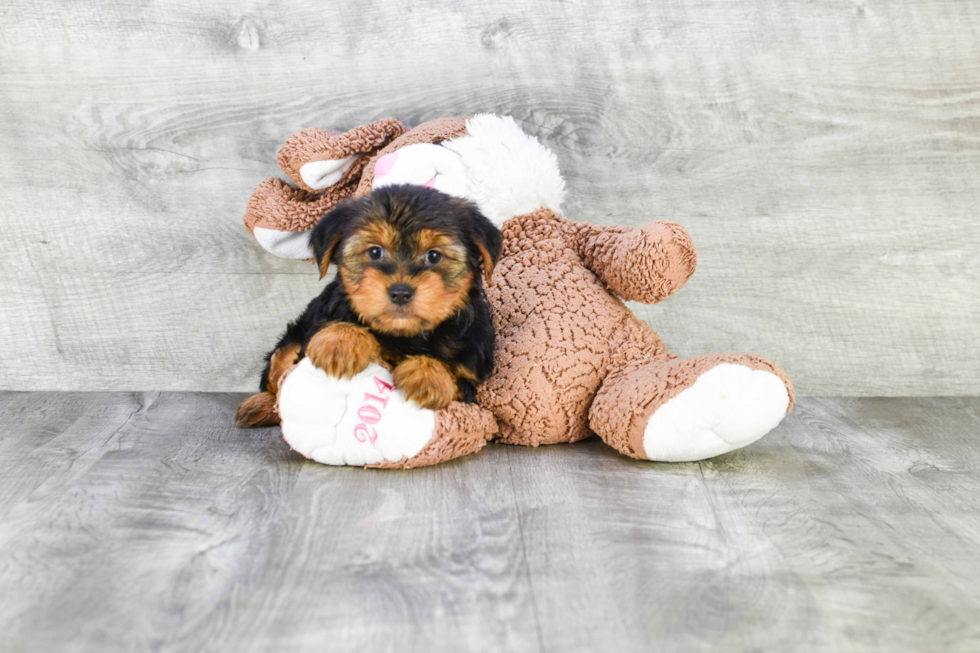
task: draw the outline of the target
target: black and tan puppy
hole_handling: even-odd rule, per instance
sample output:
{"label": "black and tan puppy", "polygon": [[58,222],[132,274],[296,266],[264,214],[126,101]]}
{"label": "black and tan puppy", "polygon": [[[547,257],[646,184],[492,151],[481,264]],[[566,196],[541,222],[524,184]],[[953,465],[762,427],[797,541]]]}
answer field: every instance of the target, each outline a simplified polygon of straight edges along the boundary
{"label": "black and tan puppy", "polygon": [[423,186],[388,186],[358,199],[343,202],[320,220],[311,233],[311,245],[323,279],[331,262],[337,265],[338,275],[288,328],[268,358],[259,393],[245,400],[237,411],[236,424],[246,427],[280,423],[275,410],[276,392],[283,373],[304,356],[333,377],[350,377],[364,370],[373,359],[392,364],[395,386],[425,408],[441,409],[454,400],[475,401],[477,386],[492,372],[494,337],[489,308],[484,297],[480,272],[481,265],[488,283],[502,247],[502,234],[473,204]]}

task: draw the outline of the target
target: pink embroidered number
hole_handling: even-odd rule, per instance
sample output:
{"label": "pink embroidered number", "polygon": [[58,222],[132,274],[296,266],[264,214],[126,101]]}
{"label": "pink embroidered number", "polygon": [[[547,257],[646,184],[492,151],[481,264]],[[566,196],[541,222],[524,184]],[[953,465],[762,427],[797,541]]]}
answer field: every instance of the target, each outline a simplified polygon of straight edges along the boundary
{"label": "pink embroidered number", "polygon": [[364,442],[369,438],[372,445],[376,442],[378,435],[375,430],[362,423],[358,423],[354,429],[355,438],[360,442]]}
{"label": "pink embroidered number", "polygon": [[382,412],[387,406],[389,397],[380,396],[386,392],[390,393],[393,389],[393,385],[374,375],[373,379],[378,390],[377,395],[368,392],[364,393],[364,404],[358,409],[357,414],[361,421],[354,427],[354,437],[360,442],[365,442],[369,440],[373,446],[379,436],[375,429],[369,426],[376,424],[381,420]]}
{"label": "pink embroidered number", "polygon": [[377,407],[366,405],[359,408],[358,415],[364,423],[371,424],[377,424],[381,418],[381,414]]}

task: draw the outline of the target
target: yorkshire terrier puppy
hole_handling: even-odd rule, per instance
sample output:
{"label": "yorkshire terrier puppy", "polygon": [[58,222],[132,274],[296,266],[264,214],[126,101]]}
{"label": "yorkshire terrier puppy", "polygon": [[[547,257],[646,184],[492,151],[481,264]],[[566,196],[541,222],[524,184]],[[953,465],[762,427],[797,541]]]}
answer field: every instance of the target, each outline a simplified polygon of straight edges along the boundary
{"label": "yorkshire terrier puppy", "polygon": [[331,263],[337,264],[338,276],[311,302],[297,320],[289,324],[274,350],[268,355],[259,393],[246,399],[237,410],[236,424],[245,427],[279,424],[275,397],[283,373],[304,356],[328,374],[340,378],[353,377],[376,359],[392,364],[395,387],[424,408],[441,409],[454,400],[474,402],[478,385],[488,377],[493,367],[494,331],[480,276],[481,265],[488,283],[502,247],[502,233],[471,203],[419,185],[388,186],[361,198],[344,201],[320,220],[311,233],[311,245],[323,279]]}

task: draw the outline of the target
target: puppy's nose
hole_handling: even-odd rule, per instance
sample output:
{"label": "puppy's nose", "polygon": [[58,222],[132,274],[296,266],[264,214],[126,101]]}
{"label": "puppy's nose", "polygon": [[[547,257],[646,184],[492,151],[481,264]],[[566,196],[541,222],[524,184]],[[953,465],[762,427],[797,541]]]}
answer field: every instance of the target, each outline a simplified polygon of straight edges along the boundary
{"label": "puppy's nose", "polygon": [[413,288],[407,284],[399,283],[391,286],[388,291],[389,298],[394,303],[401,306],[406,304],[413,300],[414,292]]}

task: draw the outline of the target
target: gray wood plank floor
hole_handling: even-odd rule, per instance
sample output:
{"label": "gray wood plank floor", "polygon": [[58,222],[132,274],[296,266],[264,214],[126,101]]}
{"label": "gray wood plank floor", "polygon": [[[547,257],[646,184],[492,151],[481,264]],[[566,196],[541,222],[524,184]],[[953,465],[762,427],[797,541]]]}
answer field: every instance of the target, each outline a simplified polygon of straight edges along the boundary
{"label": "gray wood plank floor", "polygon": [[230,423],[240,394],[3,393],[0,407],[0,651],[134,650],[531,651],[749,651],[980,650],[980,447],[980,399],[803,399],[781,428],[748,449],[698,464],[648,464],[621,458],[596,439],[573,445],[528,449],[494,445],[480,454],[441,467],[401,472],[329,468],[301,460],[272,430],[238,431]]}

